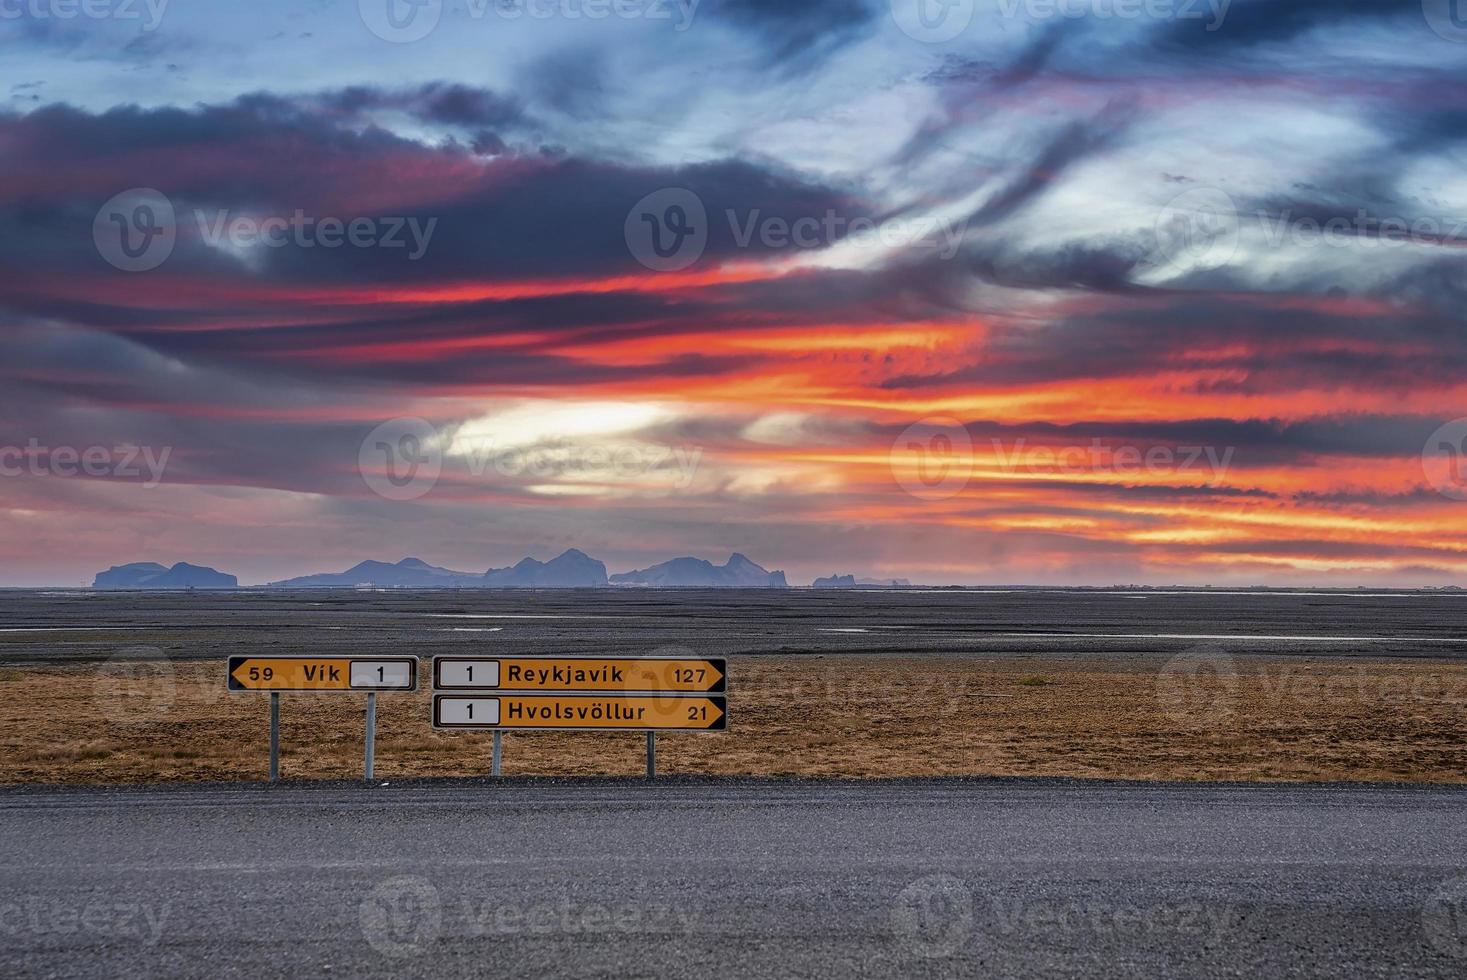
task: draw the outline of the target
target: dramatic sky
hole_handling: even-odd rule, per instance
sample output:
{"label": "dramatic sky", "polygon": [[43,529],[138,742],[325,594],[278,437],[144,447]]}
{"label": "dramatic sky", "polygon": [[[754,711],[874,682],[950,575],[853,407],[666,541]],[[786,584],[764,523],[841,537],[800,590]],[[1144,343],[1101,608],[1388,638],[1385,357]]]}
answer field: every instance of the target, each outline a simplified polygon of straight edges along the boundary
{"label": "dramatic sky", "polygon": [[1467,584],[1467,69],[1467,2],[1436,0],[922,0],[484,0],[26,0],[0,1],[0,584],[75,584],[126,560],[199,561],[255,582],[405,555],[472,571],[579,547],[620,571],[684,553],[720,560],[737,550],[801,583],[833,571],[958,583]]}

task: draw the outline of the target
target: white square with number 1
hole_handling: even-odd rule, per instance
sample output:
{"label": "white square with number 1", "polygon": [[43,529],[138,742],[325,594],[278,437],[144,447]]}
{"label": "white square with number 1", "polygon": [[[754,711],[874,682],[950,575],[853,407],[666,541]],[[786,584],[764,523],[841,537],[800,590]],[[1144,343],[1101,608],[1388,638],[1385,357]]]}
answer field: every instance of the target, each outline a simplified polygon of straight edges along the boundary
{"label": "white square with number 1", "polygon": [[439,724],[443,726],[460,725],[498,725],[500,716],[500,702],[498,698],[462,698],[440,697],[439,702]]}
{"label": "white square with number 1", "polygon": [[438,681],[439,686],[443,688],[467,688],[472,687],[499,688],[500,664],[498,660],[441,660],[439,664],[440,674]]}
{"label": "white square with number 1", "polygon": [[352,660],[350,667],[350,686],[355,689],[407,689],[412,687],[411,664],[407,662]]}

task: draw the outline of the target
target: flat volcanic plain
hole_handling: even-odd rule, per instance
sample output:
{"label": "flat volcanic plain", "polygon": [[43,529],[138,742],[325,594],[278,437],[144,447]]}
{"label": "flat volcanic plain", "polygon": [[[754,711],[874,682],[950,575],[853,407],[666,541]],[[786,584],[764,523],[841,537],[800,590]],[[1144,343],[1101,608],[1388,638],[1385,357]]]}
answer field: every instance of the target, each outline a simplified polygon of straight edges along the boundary
{"label": "flat volcanic plain", "polygon": [[[424,659],[419,692],[378,698],[378,778],[481,774],[488,768],[488,733],[439,733],[430,729],[428,660],[433,654],[729,656],[729,730],[714,734],[665,733],[658,742],[660,771],[688,775],[893,777],[1019,775],[1188,780],[1354,780],[1467,782],[1467,594],[1449,593],[1014,590],[766,591],[762,590],[352,591],[150,593],[0,590],[0,783],[256,779],[265,774],[268,697],[225,691],[226,656],[419,654]],[[334,779],[361,773],[364,697],[350,694],[287,694],[282,699],[283,776]],[[635,774],[641,768],[642,738],[635,734],[506,733],[505,774]]]}

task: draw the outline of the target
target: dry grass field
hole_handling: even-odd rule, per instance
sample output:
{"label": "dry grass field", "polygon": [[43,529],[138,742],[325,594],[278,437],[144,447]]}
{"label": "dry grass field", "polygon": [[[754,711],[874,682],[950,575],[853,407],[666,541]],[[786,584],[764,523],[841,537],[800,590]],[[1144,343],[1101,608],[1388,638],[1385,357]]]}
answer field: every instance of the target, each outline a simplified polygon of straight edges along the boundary
{"label": "dry grass field", "polygon": [[[842,776],[1034,775],[1177,780],[1306,780],[1467,781],[1467,665],[1443,661],[1232,657],[1216,655],[1178,658],[1159,668],[1156,661],[1124,658],[951,659],[868,656],[740,657],[730,663],[728,732],[701,734],[668,733],[659,738],[659,771],[671,774]],[[159,660],[128,663],[5,668],[0,674],[0,783],[86,783],[261,779],[267,771],[268,697],[225,692],[224,662]],[[379,696],[377,775],[381,778],[486,774],[489,763],[489,733],[435,733],[430,727],[427,663],[420,693]],[[286,694],[282,701],[282,771],[287,780],[361,776],[364,696]],[[505,774],[638,774],[644,741],[637,733],[506,733]]]}

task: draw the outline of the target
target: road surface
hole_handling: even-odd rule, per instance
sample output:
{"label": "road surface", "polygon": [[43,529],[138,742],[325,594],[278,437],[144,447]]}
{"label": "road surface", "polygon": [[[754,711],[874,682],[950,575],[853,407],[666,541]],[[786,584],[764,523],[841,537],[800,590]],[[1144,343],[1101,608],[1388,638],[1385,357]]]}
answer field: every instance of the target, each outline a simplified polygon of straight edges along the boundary
{"label": "road surface", "polygon": [[364,787],[342,785],[0,790],[0,976],[260,977],[337,975],[558,977],[1233,976],[1460,977],[1467,974],[1467,789],[1155,785],[1044,781],[761,782],[430,782]]}

